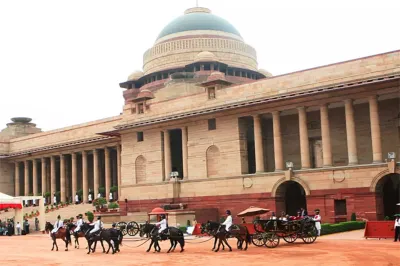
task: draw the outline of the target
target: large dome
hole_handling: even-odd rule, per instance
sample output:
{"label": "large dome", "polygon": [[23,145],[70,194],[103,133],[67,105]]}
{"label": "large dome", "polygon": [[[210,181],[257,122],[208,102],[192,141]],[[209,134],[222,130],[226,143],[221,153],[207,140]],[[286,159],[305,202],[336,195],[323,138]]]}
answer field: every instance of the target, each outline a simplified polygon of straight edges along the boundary
{"label": "large dome", "polygon": [[233,34],[241,37],[241,36],[237,29],[227,21],[224,19],[215,15],[213,15],[209,9],[197,7],[198,8],[192,8],[187,10],[184,15],[179,17],[175,19],[166,26],[157,37],[157,40],[163,37],[168,35],[187,31],[202,30],[208,30],[224,32]]}

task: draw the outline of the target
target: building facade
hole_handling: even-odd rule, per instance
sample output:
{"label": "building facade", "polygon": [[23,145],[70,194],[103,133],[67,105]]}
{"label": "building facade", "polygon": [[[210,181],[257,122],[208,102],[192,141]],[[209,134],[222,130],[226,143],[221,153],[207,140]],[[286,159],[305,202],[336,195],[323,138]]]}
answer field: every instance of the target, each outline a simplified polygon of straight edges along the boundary
{"label": "building facade", "polygon": [[121,115],[107,119],[42,133],[28,119],[16,118],[0,135],[0,179],[2,192],[18,195],[60,192],[60,200],[64,202],[80,190],[86,200],[90,188],[96,196],[99,188],[104,186],[107,196],[113,186],[117,186],[121,214],[148,211],[157,206],[183,203],[189,210],[197,210],[201,220],[201,210],[210,209],[222,214],[228,209],[237,213],[250,206],[265,207],[278,212],[283,211],[294,215],[299,208],[304,207],[310,211],[319,207],[326,223],[349,219],[352,213],[367,219],[382,219],[397,212],[396,205],[399,201],[400,173],[396,156],[399,150],[399,127],[400,51],[391,52],[277,76],[258,68],[255,49],[245,43],[239,32],[225,20],[212,14],[207,8],[192,8],[166,26],[159,35],[153,47],[144,53],[143,71],[134,72],[120,85],[124,90],[125,104]]}

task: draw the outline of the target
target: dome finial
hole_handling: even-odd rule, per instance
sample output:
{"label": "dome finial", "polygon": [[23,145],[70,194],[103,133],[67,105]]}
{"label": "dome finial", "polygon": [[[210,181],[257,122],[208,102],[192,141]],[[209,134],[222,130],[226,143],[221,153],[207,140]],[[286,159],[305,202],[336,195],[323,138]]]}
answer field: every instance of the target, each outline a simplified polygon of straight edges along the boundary
{"label": "dome finial", "polygon": [[185,16],[186,14],[195,13],[211,13],[211,10],[207,8],[203,7],[199,7],[198,6],[191,8],[188,9],[184,12]]}

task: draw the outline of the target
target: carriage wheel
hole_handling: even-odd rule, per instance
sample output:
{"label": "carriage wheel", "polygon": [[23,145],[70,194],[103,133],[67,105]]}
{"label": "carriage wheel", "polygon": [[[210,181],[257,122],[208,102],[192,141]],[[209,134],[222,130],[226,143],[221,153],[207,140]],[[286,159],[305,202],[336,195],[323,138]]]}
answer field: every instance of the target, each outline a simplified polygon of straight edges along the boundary
{"label": "carriage wheel", "polygon": [[318,232],[315,226],[312,226],[308,231],[303,234],[302,239],[305,242],[303,243],[309,244],[314,243],[317,237]]}
{"label": "carriage wheel", "polygon": [[280,241],[280,239],[275,233],[271,233],[267,235],[266,240],[265,246],[268,248],[274,248],[278,246]]}
{"label": "carriage wheel", "polygon": [[120,222],[119,223],[118,222],[116,226],[122,233],[124,237],[127,233],[127,224],[124,222]]}
{"label": "carriage wheel", "polygon": [[252,242],[255,246],[260,247],[264,246],[266,242],[266,238],[262,235],[264,234],[254,234],[256,235],[252,235]]}
{"label": "carriage wheel", "polygon": [[129,236],[135,236],[139,231],[139,227],[137,223],[133,221],[131,222],[129,222],[127,226],[127,232]]}
{"label": "carriage wheel", "polygon": [[294,234],[292,234],[283,236],[284,241],[288,243],[293,243],[297,240],[297,236],[298,237],[296,233]]}

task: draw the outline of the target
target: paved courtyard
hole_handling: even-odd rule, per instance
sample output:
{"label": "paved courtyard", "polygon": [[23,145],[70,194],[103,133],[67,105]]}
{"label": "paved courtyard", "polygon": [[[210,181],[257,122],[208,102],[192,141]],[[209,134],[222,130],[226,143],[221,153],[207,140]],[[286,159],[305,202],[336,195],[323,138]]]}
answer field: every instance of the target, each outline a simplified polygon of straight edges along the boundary
{"label": "paved courtyard", "polygon": [[[138,248],[133,248],[140,243],[127,239],[121,253],[114,255],[101,253],[101,247],[93,254],[87,256],[85,248],[86,243],[81,240],[81,249],[75,251],[73,247],[66,253],[59,239],[59,252],[51,251],[51,241],[47,235],[35,235],[15,237],[0,237],[1,254],[0,265],[107,265],[208,265],[230,265],[296,265],[300,263],[304,265],[369,265],[400,265],[400,243],[395,243],[391,240],[366,240],[362,238],[363,230],[321,237],[313,245],[306,245],[300,240],[293,244],[281,243],[276,249],[259,248],[251,245],[248,251],[239,251],[235,249],[231,252],[226,251],[217,253],[211,252],[212,241],[199,244],[193,244],[204,240],[204,239],[187,242],[185,253],[176,252],[171,254],[166,254],[169,243],[164,242],[161,246],[163,252],[158,254],[145,252],[149,242]],[[231,245],[235,247],[235,242],[230,240]]]}

